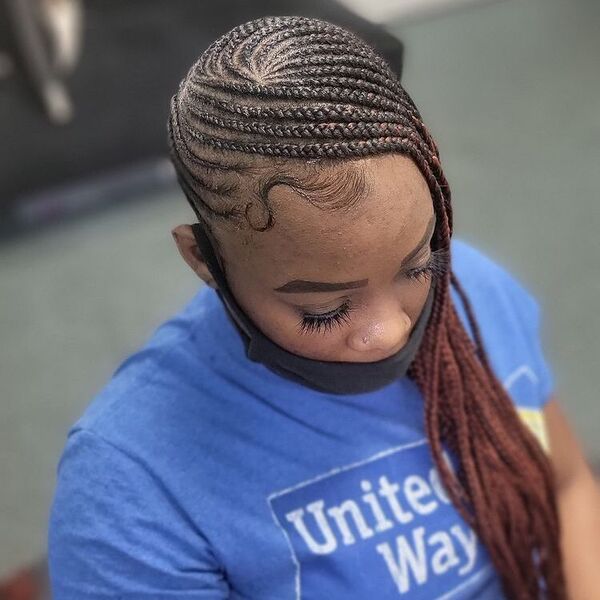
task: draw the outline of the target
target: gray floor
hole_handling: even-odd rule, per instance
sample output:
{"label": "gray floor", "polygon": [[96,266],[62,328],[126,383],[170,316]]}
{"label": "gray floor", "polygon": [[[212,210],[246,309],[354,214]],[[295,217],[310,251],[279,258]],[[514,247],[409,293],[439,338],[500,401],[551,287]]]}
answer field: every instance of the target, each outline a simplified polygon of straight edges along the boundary
{"label": "gray floor", "polygon": [[[600,24],[600,4],[592,0],[521,0],[463,11],[427,22],[389,25],[407,42],[406,84],[440,145],[442,160],[453,190],[458,233],[512,268],[541,299],[545,312],[545,340],[566,409],[592,458],[600,458],[600,405],[592,372],[598,368],[600,329],[596,308],[600,302],[597,177],[600,133],[600,36],[595,35]],[[170,227],[191,217],[180,194],[166,193],[134,205],[125,206],[0,249],[0,541],[0,575],[44,551],[47,511],[53,488],[55,467],[68,427],[123,358],[147,338],[153,329],[192,294],[198,285],[177,254],[169,234]]]}

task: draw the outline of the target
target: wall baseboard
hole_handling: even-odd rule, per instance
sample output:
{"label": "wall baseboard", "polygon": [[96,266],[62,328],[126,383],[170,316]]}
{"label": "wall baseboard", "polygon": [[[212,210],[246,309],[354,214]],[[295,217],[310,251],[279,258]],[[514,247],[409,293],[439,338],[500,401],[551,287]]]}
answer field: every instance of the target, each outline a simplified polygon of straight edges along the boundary
{"label": "wall baseboard", "polygon": [[491,4],[501,0],[336,0],[338,2],[362,17],[374,23],[385,24],[391,20],[421,18],[451,12],[452,10],[472,6]]}

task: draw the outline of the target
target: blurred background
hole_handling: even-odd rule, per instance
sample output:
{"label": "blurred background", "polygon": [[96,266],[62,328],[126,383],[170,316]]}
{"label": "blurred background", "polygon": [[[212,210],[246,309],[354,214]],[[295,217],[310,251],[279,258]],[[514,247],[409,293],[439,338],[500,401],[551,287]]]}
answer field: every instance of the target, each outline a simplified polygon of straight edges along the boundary
{"label": "blurred background", "polygon": [[600,353],[599,205],[597,175],[600,152],[600,3],[596,0],[297,0],[206,0],[0,0],[0,583],[0,599],[41,598],[47,520],[58,460],[69,428],[124,357],[141,345],[159,323],[178,310],[197,289],[198,282],[178,255],[169,230],[176,224],[194,221],[166,158],[166,121],[169,99],[190,65],[212,40],[241,22],[269,14],[299,14],[324,18],[351,28],[376,47],[397,71],[436,139],[454,196],[457,236],[470,241],[513,271],[539,299],[544,310],[543,339],[563,404],[592,464],[600,464],[600,405],[593,377]]}

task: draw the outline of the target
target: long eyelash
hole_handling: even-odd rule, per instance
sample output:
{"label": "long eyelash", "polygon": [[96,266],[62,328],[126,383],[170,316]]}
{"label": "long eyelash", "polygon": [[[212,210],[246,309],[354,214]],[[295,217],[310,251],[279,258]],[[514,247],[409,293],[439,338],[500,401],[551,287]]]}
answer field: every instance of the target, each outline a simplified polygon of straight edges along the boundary
{"label": "long eyelash", "polygon": [[425,280],[429,278],[436,279],[441,277],[448,271],[449,253],[447,250],[436,250],[431,252],[428,262],[424,266],[413,269],[406,272],[406,276],[410,279],[421,281]]}
{"label": "long eyelash", "polygon": [[347,301],[336,310],[320,315],[315,315],[304,313],[299,324],[300,333],[304,334],[308,333],[321,332],[326,333],[330,331],[335,327],[341,326],[349,322],[349,315],[351,311],[351,304]]}

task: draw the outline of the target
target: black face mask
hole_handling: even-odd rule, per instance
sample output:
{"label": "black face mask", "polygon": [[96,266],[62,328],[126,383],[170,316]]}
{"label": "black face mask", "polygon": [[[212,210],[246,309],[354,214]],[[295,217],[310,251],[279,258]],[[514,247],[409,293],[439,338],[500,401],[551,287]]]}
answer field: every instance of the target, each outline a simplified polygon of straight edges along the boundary
{"label": "black face mask", "polygon": [[323,361],[302,357],[287,351],[266,337],[252,322],[239,306],[230,290],[225,276],[211,242],[201,224],[196,222],[192,227],[197,244],[208,267],[218,287],[218,293],[225,306],[230,317],[240,334],[245,344],[247,357],[252,361],[262,363],[277,374],[320,392],[339,394],[354,394],[370,392],[381,388],[405,376],[410,365],[415,357],[423,337],[432,310],[435,282],[433,281],[423,309],[406,345],[395,354],[381,361],[364,363]]}

